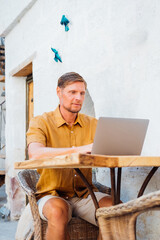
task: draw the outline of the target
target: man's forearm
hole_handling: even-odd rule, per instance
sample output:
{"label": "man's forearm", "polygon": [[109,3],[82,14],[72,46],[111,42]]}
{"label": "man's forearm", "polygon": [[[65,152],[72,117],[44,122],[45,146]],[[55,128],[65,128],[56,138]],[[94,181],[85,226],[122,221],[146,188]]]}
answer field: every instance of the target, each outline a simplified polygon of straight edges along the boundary
{"label": "man's forearm", "polygon": [[38,159],[42,158],[55,157],[61,155],[76,153],[86,153],[91,151],[92,145],[93,144],[83,146],[68,148],[53,148],[45,147],[42,145],[35,147],[32,143],[30,147],[29,145],[29,159]]}
{"label": "man's forearm", "polygon": [[78,149],[74,148],[52,148],[46,147],[42,147],[38,149],[38,153],[37,151],[34,152],[33,150],[32,154],[29,154],[29,158],[32,159],[37,159],[51,157],[55,157],[59,155],[62,155],[74,153],[78,152],[76,150]]}

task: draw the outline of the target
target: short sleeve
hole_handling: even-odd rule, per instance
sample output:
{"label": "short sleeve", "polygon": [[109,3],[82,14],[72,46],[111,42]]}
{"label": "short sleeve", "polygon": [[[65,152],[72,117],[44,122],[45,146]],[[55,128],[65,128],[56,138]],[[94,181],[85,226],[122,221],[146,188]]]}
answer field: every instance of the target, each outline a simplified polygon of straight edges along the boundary
{"label": "short sleeve", "polygon": [[44,120],[41,116],[37,116],[37,117],[32,118],[29,125],[29,128],[26,135],[27,135],[27,145],[29,145],[29,144],[34,142],[41,143],[45,146],[46,146],[47,132],[47,128],[46,124]]}

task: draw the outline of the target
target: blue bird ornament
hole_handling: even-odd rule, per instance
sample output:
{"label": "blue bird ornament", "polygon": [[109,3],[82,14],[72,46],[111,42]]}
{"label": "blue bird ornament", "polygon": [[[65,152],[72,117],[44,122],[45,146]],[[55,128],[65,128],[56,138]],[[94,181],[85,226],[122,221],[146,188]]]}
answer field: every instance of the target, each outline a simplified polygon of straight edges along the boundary
{"label": "blue bird ornament", "polygon": [[61,25],[65,25],[65,31],[68,31],[69,30],[68,23],[69,25],[69,20],[64,16],[66,15],[63,15],[60,23]]}
{"label": "blue bird ornament", "polygon": [[62,62],[61,58],[57,50],[52,48],[51,49],[55,54],[55,58],[54,59],[57,63],[58,61]]}

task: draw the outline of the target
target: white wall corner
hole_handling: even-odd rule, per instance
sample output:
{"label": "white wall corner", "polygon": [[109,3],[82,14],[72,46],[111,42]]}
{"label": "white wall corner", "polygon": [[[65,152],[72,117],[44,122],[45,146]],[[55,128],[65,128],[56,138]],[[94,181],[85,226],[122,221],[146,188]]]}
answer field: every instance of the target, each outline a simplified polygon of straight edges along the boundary
{"label": "white wall corner", "polygon": [[[8,34],[20,21],[23,17],[32,7],[37,0],[25,0],[21,1],[21,0],[17,0],[15,4],[15,2],[11,0],[0,0],[1,11],[0,18],[0,36],[4,37],[8,35]],[[17,1],[20,3],[18,5]]]}

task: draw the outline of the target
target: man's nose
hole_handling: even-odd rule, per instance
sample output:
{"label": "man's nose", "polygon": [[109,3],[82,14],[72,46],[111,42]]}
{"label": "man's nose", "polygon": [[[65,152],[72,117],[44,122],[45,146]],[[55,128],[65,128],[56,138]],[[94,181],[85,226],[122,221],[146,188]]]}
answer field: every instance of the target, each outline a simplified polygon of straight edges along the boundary
{"label": "man's nose", "polygon": [[76,94],[76,98],[77,100],[81,100],[82,98],[81,94]]}

